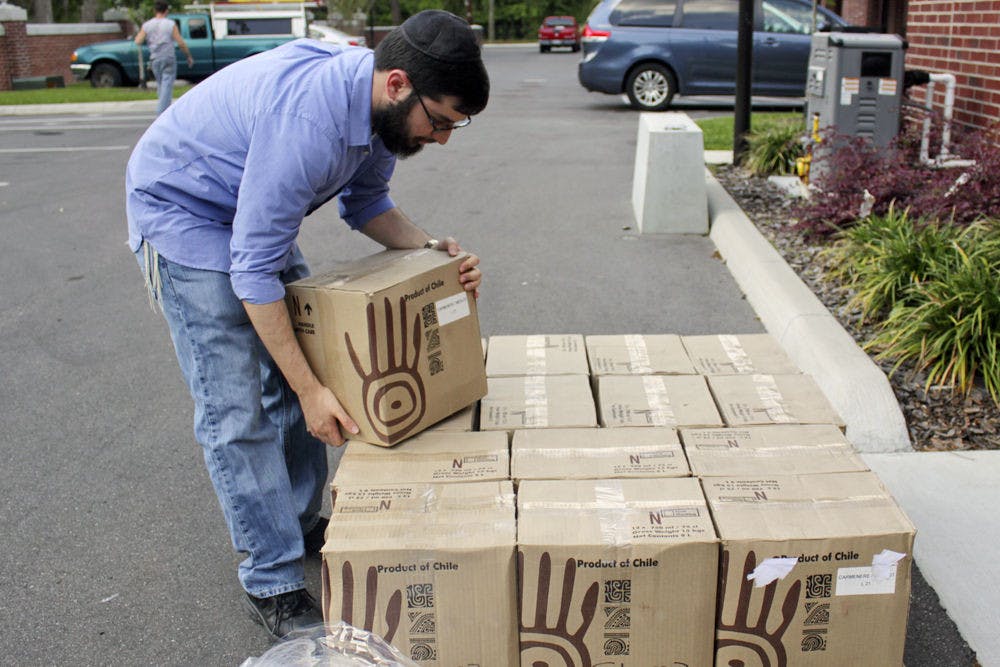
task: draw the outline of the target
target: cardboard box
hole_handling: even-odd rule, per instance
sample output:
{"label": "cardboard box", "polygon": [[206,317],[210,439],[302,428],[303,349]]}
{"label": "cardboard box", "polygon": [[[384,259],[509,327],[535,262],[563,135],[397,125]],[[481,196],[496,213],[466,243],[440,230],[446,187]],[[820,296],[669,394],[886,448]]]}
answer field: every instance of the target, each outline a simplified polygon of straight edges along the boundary
{"label": "cardboard box", "polygon": [[621,375],[647,375],[654,374],[679,375],[696,373],[681,342],[680,335],[592,335],[585,338],[587,353],[591,374],[595,376],[612,374]]}
{"label": "cardboard box", "polygon": [[512,484],[508,479],[463,483],[419,482],[408,483],[332,484],[332,501],[331,522],[338,525],[342,522],[362,523],[374,521],[441,521],[444,515],[466,514],[466,518],[482,512],[499,512],[502,517],[514,510],[514,493]]}
{"label": "cardboard box", "polygon": [[595,406],[587,375],[541,375],[537,376],[488,378],[488,394],[480,401],[480,431],[501,430],[512,432],[516,429],[541,428],[597,427],[597,422]]}
{"label": "cardboard box", "polygon": [[489,340],[486,364],[486,373],[488,377],[502,377],[540,375],[587,375],[589,372],[583,336],[578,334],[559,335],[517,335],[491,336]]}
{"label": "cardboard box", "polygon": [[718,540],[696,479],[663,479],[524,481],[518,490],[518,558],[519,566],[521,666],[550,665],[614,665],[618,667],[645,667],[682,664],[703,666],[712,664],[718,556]]}
{"label": "cardboard box", "polygon": [[909,599],[914,528],[872,472],[810,475],[702,478],[702,482],[722,543],[719,596],[721,601],[717,631],[716,665],[747,664],[793,665],[841,667],[848,665],[902,665]]}
{"label": "cardboard box", "polygon": [[475,300],[459,283],[459,267],[467,254],[451,257],[446,253],[432,250],[385,251],[341,266],[327,273],[301,280],[287,286],[286,300],[300,345],[318,379],[331,389],[361,429],[356,439],[389,447],[475,402],[486,393],[484,364],[480,346],[481,339]]}
{"label": "cardboard box", "polygon": [[425,432],[471,432],[477,430],[476,425],[479,410],[479,406],[477,402],[438,422],[429,427]]}
{"label": "cardboard box", "polygon": [[601,425],[607,427],[636,426],[722,426],[723,422],[702,376],[614,376],[608,375],[597,378],[598,405]]}
{"label": "cardboard box", "polygon": [[792,374],[801,372],[787,355],[777,340],[768,334],[744,334],[742,335],[718,335],[686,336],[682,337],[682,342],[697,372],[704,375],[724,375],[765,373],[770,374]]}
{"label": "cardboard box", "polygon": [[511,477],[516,482],[529,479],[586,479],[619,478],[683,477],[691,475],[676,429],[661,427],[626,427],[613,429],[551,429],[519,430],[514,432],[511,454]]}
{"label": "cardboard box", "polygon": [[755,374],[735,376],[710,376],[708,381],[712,394],[727,425],[738,426],[757,424],[832,424],[842,428],[846,425],[809,375],[779,375]]}
{"label": "cardboard box", "polygon": [[509,454],[506,434],[497,432],[452,432],[428,430],[391,449],[375,446],[359,441],[348,441],[333,481],[335,486],[427,482],[460,482],[502,480],[509,479]]}
{"label": "cardboard box", "polygon": [[[444,502],[426,502],[428,489],[414,489],[410,503],[392,502],[389,509],[378,510],[385,502],[370,503],[376,510],[366,513],[360,510],[350,518],[335,513],[329,525],[322,566],[324,619],[329,623],[342,620],[377,634],[424,667],[453,667],[457,665],[517,665],[518,655],[515,564],[515,523],[511,482],[446,484],[431,487],[441,498],[460,493],[469,509],[458,509]],[[336,502],[342,509],[350,503],[341,496]],[[386,491],[375,488],[370,495],[377,497]]]}
{"label": "cardboard box", "polygon": [[715,429],[681,429],[681,437],[693,474],[701,476],[806,474],[867,471],[868,467],[859,457],[841,431],[834,425],[796,425],[788,424]]}

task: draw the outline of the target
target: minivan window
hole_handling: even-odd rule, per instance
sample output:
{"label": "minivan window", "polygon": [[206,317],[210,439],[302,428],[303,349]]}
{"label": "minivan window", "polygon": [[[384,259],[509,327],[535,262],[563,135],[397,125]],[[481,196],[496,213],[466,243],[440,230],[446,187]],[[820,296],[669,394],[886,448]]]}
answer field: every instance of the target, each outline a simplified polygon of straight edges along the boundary
{"label": "minivan window", "polygon": [[672,27],[676,4],[673,0],[622,0],[610,14],[609,21],[612,25],[642,27]]}
{"label": "minivan window", "polygon": [[[812,33],[812,11],[810,6],[791,0],[763,0],[762,6],[764,19],[763,23],[765,32],[808,34]],[[821,12],[816,12],[817,31],[828,30],[831,26],[829,19]]]}
{"label": "minivan window", "polygon": [[682,14],[680,27],[691,29],[724,30],[736,31],[738,27],[738,5],[736,0],[684,0],[681,8]]}

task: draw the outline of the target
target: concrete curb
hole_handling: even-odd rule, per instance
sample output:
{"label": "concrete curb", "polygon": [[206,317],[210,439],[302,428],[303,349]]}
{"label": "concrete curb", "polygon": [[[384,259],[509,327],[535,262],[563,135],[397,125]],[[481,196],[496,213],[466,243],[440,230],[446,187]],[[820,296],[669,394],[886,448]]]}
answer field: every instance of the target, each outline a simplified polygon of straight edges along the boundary
{"label": "concrete curb", "polygon": [[886,376],[823,305],[764,237],[710,172],[706,168],[706,189],[708,198],[711,238],[726,262],[731,273],[769,333],[777,339],[794,362],[805,372],[812,376],[847,424],[847,435],[858,451],[866,453],[912,451],[905,420]]}

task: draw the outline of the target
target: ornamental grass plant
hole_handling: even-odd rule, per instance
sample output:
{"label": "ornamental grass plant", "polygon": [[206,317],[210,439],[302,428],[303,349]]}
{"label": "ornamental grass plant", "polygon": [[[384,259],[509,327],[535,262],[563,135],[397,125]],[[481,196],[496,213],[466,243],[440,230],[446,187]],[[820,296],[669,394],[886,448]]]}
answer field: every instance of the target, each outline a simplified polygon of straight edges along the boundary
{"label": "ornamental grass plant", "polygon": [[[859,294],[868,294],[873,300],[882,299],[889,307],[888,316],[879,324],[877,334],[864,346],[879,358],[895,362],[893,373],[907,362],[926,375],[925,390],[941,385],[951,386],[967,394],[980,379],[996,403],[1000,404],[1000,221],[983,219],[961,230],[952,224],[924,226],[914,238],[914,244],[921,249],[908,256],[900,251],[905,236],[899,223],[905,212],[894,220],[895,238],[890,234],[889,250],[884,257],[893,256],[888,268],[881,270],[862,269],[852,277]],[[880,224],[865,222],[861,226]]]}
{"label": "ornamental grass plant", "polygon": [[804,132],[800,118],[796,120],[785,120],[773,123],[751,132],[747,136],[747,155],[744,166],[754,174],[760,176],[794,174],[796,165],[796,159],[803,156],[805,152],[803,141]]}

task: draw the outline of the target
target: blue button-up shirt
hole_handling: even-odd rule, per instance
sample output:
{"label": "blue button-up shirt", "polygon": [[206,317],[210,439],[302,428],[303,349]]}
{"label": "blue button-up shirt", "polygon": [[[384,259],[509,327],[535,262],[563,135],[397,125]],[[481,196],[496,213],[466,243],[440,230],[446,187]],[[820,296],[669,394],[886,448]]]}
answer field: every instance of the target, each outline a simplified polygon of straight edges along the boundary
{"label": "blue button-up shirt", "polygon": [[308,40],[298,40],[229,66],[193,88],[156,120],[139,141],[129,161],[126,174],[126,201],[130,246],[135,252],[144,240],[167,259],[185,266],[230,273],[235,295],[256,305],[280,300],[285,292],[278,275],[286,266],[303,217],[339,193],[340,216],[354,229],[395,206],[387,192],[396,159],[371,132],[373,53],[368,49],[339,47]]}

